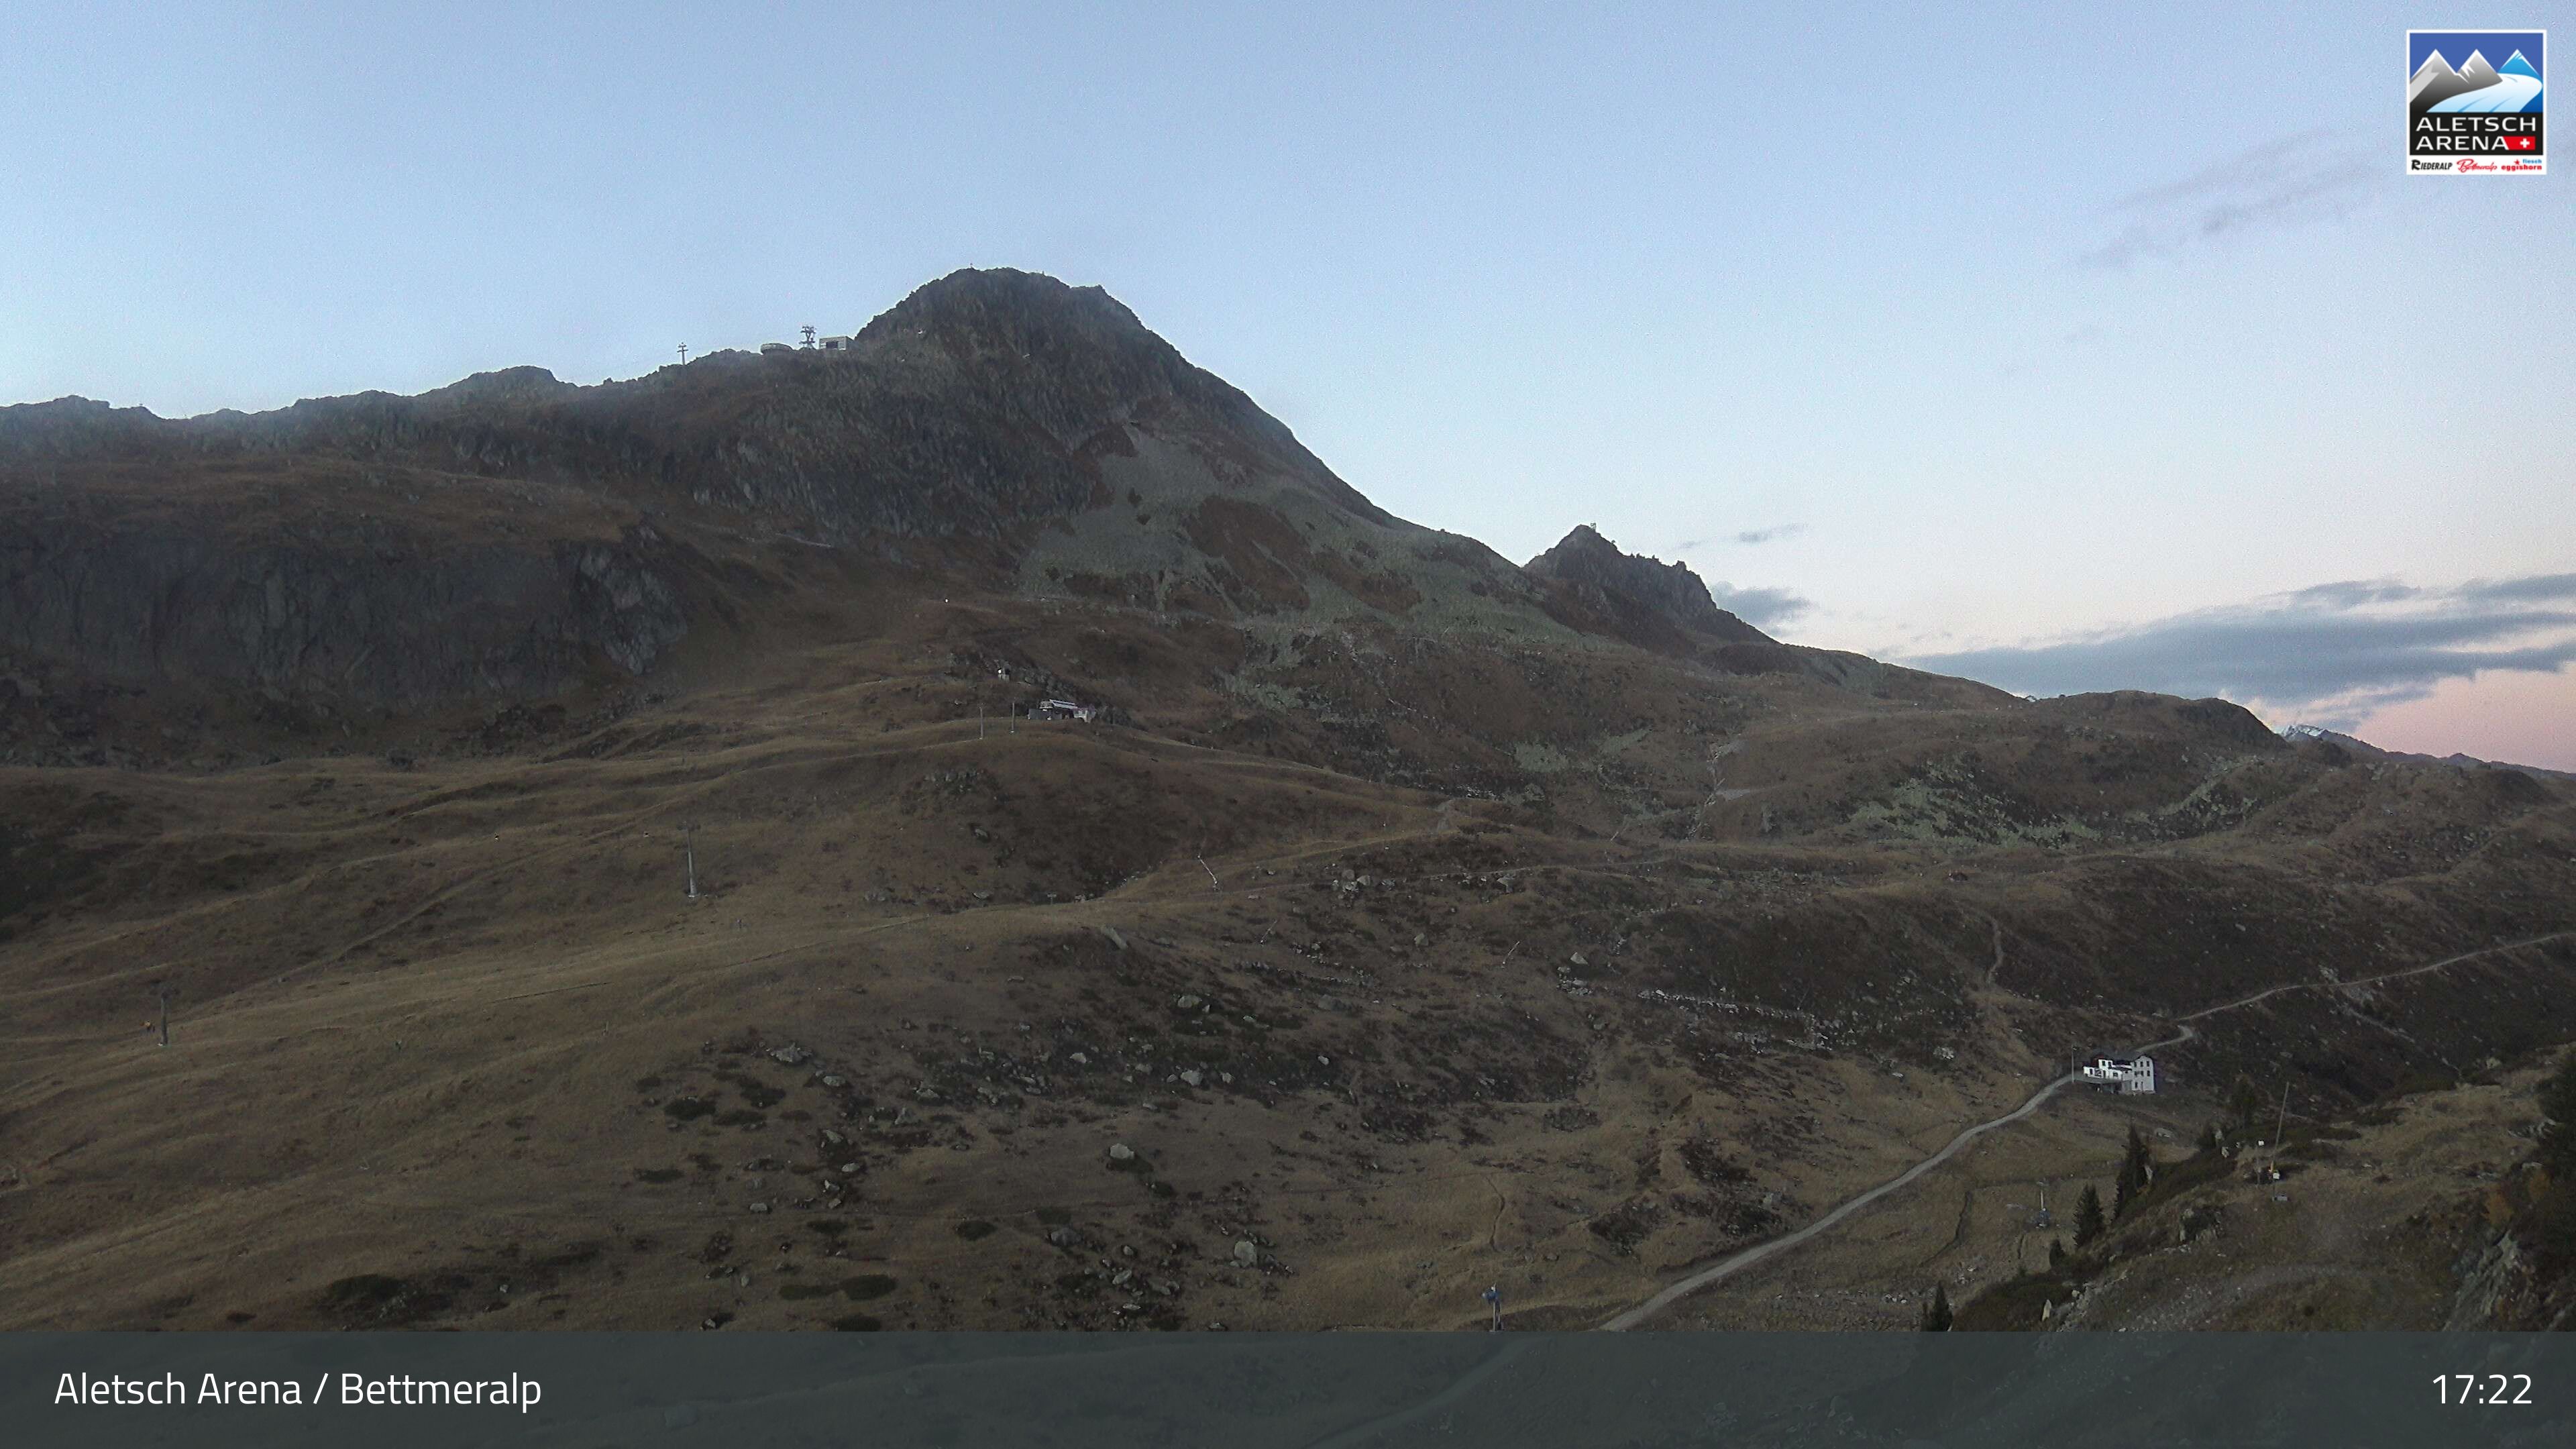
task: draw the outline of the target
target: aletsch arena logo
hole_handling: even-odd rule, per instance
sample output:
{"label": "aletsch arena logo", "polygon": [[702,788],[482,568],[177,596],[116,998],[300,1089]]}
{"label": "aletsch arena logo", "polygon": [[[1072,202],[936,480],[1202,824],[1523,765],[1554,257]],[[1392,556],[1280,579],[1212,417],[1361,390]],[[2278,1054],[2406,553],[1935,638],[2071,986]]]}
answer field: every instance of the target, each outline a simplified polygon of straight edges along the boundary
{"label": "aletsch arena logo", "polygon": [[2545,31],[2412,31],[2408,33],[2407,166],[2410,175],[2541,175],[2546,171],[2543,112]]}

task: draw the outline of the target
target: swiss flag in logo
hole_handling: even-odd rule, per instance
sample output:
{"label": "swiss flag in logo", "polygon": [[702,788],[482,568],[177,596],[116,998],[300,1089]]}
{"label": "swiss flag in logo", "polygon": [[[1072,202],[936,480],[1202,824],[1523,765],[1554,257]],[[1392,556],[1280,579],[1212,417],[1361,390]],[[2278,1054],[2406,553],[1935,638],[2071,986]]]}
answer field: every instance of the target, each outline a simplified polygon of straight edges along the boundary
{"label": "swiss flag in logo", "polygon": [[2505,145],[2509,150],[2528,151],[2535,149],[2537,143],[2536,138],[2529,136],[2510,136],[2505,138]]}

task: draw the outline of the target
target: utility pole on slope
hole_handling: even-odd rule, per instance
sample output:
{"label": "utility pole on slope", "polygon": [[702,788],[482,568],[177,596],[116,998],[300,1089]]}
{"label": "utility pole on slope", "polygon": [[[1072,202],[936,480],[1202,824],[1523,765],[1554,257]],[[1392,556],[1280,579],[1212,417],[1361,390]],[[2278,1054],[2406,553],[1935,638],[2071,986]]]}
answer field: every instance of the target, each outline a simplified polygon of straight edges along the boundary
{"label": "utility pole on slope", "polygon": [[685,898],[693,901],[700,898],[696,883],[694,857],[694,834],[698,828],[695,824],[682,827],[686,865],[686,883]]}
{"label": "utility pole on slope", "polygon": [[169,1003],[178,993],[177,987],[164,982],[155,982],[150,990],[159,1006],[158,1027],[158,1044],[165,1048],[170,1045],[169,1014]]}
{"label": "utility pole on slope", "polygon": [[688,345],[684,343],[678,346],[679,359],[682,366],[685,366],[687,359]]}

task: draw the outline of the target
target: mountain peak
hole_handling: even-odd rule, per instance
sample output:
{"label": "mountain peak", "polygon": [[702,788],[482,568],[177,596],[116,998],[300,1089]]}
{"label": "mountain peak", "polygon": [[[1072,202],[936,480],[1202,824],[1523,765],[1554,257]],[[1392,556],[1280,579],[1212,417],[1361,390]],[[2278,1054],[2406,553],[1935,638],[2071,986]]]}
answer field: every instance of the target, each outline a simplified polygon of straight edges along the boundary
{"label": "mountain peak", "polygon": [[864,339],[900,336],[905,333],[931,334],[949,343],[1030,352],[1077,343],[1123,349],[1143,345],[1168,353],[1170,347],[1143,325],[1134,313],[1099,286],[1074,287],[1050,275],[1009,268],[966,268],[926,283],[868,324],[859,335]]}
{"label": "mountain peak", "polygon": [[1523,570],[1535,578],[1559,582],[1580,591],[1599,591],[1618,614],[1641,610],[1668,625],[1733,641],[1769,643],[1769,638],[1718,606],[1708,586],[1686,564],[1626,553],[1590,524],[1577,525],[1554,547],[1530,560]]}
{"label": "mountain peak", "polygon": [[2531,64],[2520,50],[2516,50],[2504,65],[2499,68],[2499,73],[2523,76],[2536,80],[2540,78],[2538,70]]}

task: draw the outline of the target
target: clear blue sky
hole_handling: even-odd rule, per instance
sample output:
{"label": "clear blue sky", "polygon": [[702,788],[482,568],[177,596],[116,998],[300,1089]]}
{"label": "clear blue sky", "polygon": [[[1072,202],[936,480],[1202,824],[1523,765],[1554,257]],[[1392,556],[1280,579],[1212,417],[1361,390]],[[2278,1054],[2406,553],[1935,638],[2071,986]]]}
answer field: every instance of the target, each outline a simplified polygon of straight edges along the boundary
{"label": "clear blue sky", "polygon": [[2439,51],[2453,67],[2466,64],[2471,53],[2485,55],[2490,48],[2497,53],[2485,56],[2491,66],[2502,66],[2516,53],[2522,54],[2528,63],[2545,77],[2547,64],[2543,52],[2543,35],[2539,32],[2511,31],[2494,32],[2433,30],[2411,33],[2409,43],[2410,69],[2421,66],[2429,54]]}
{"label": "clear blue sky", "polygon": [[[2127,683],[2231,694],[2265,711],[2399,732],[2389,743],[2576,764],[2576,573],[2576,155],[2544,179],[2407,178],[2400,170],[2408,8],[1982,7],[1959,16],[1781,7],[430,5],[78,7],[19,3],[1,12],[0,402],[83,394],[175,415],[373,388],[410,392],[516,362],[584,382],[647,371],[673,353],[854,328],[922,281],[962,265],[1011,264],[1105,286],[1195,360],[1243,386],[1353,483],[1393,510],[1527,558],[1579,521],[1732,586],[1786,638],[1947,661],[2029,690]],[[2342,672],[2267,668],[2325,627]],[[2391,581],[2413,592],[2295,593],[2349,580]],[[2576,32],[2546,4],[2501,18]]]}

